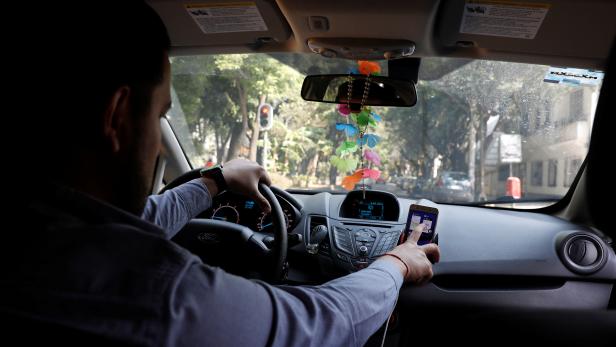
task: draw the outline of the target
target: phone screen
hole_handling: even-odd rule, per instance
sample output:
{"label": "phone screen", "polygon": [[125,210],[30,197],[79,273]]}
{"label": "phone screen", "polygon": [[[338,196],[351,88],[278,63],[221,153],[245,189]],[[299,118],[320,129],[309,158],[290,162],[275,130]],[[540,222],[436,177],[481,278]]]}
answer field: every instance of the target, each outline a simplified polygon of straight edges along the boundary
{"label": "phone screen", "polygon": [[433,241],[435,233],[438,214],[438,210],[435,208],[427,207],[419,205],[411,205],[404,233],[401,242],[405,241],[411,233],[418,225],[424,223],[426,227],[423,232],[418,241],[418,245],[428,244]]}

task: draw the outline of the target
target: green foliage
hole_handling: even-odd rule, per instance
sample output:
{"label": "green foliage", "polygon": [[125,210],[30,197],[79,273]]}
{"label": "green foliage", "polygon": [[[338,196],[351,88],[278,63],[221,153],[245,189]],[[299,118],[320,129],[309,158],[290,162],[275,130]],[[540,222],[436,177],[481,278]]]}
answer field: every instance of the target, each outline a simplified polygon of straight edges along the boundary
{"label": "green foliage", "polygon": [[255,116],[257,107],[261,96],[266,96],[268,100],[275,101],[282,100],[295,93],[302,80],[302,76],[294,70],[265,55],[236,54],[238,55],[224,55],[177,57],[172,59],[173,84],[185,114],[189,128],[192,133],[195,147],[202,151],[207,137],[214,135],[216,144],[216,153],[219,161],[232,159],[238,152],[226,157],[222,155],[230,143],[241,147],[244,138],[249,138],[254,134],[249,128]]}

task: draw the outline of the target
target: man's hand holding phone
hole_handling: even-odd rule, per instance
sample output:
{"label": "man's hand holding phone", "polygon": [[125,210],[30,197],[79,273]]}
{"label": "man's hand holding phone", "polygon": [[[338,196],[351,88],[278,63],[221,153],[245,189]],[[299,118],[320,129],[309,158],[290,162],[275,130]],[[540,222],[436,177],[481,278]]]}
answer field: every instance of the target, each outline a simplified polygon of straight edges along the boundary
{"label": "man's hand holding phone", "polygon": [[419,246],[417,242],[425,229],[426,225],[422,223],[412,231],[407,240],[385,254],[382,258],[397,263],[403,274],[405,281],[409,281],[418,284],[425,283],[433,277],[432,264],[438,262],[440,258],[440,250],[438,245],[431,243]]}

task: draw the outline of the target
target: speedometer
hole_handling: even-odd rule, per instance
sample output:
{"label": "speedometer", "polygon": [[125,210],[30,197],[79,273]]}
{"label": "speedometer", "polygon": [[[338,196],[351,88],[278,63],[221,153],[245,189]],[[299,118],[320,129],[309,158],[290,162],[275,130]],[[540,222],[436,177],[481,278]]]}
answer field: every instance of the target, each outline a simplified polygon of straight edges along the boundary
{"label": "speedometer", "polygon": [[231,205],[228,203],[224,205],[221,204],[213,211],[212,215],[212,219],[225,221],[233,223],[239,223],[239,213],[236,206]]}
{"label": "speedometer", "polygon": [[[260,231],[268,231],[268,230],[273,224],[272,220],[271,213],[261,213],[257,225],[257,229]],[[287,209],[283,209],[285,222],[287,230],[289,229],[290,225],[290,220],[292,217],[290,213]]]}

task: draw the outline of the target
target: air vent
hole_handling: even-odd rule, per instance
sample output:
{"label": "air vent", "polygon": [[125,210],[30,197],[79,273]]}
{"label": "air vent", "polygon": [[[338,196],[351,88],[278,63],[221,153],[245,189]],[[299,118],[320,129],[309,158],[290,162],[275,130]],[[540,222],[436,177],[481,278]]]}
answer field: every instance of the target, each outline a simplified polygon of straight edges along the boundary
{"label": "air vent", "polygon": [[607,254],[602,240],[595,235],[587,232],[577,232],[569,235],[563,239],[560,243],[558,250],[559,255],[564,264],[573,272],[580,274],[587,275],[597,272],[604,266],[607,260]]}
{"label": "air vent", "polygon": [[334,239],[336,247],[341,250],[351,255],[354,255],[353,244],[351,238],[349,234],[349,230],[342,228],[334,227]]}

